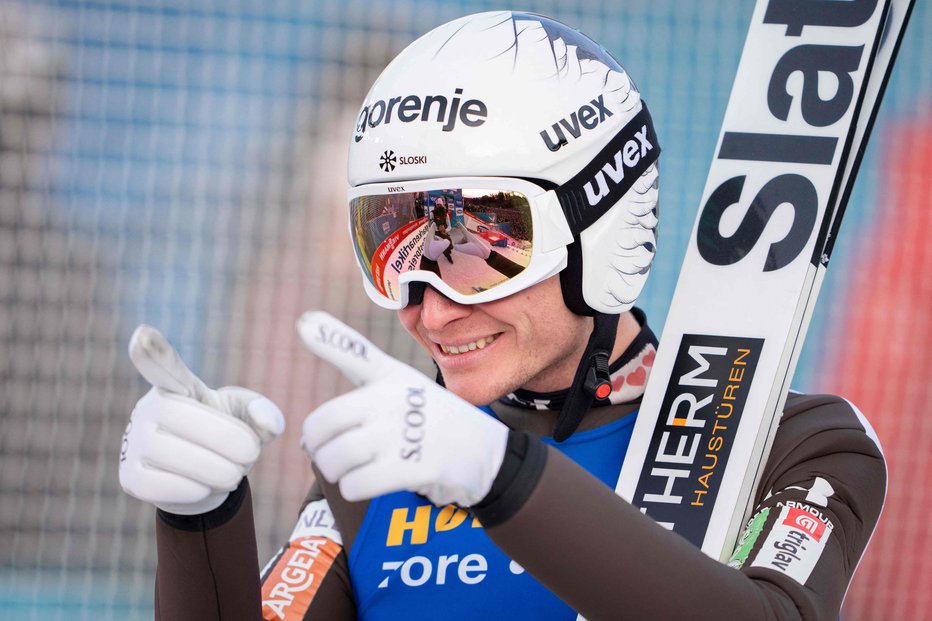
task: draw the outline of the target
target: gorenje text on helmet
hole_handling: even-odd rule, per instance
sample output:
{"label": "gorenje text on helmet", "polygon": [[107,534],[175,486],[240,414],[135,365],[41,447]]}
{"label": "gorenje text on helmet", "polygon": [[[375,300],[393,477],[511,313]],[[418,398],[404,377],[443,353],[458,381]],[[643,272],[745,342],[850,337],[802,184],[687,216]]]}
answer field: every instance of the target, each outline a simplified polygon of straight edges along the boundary
{"label": "gorenje text on helmet", "polygon": [[367,129],[374,128],[382,124],[390,124],[394,118],[403,123],[435,121],[442,124],[442,130],[446,132],[453,131],[458,119],[466,127],[477,127],[485,123],[488,112],[487,104],[477,99],[470,99],[461,102],[462,88],[456,88],[450,101],[445,95],[429,95],[422,97],[415,95],[399,96],[377,101],[363,107],[357,121],[354,139],[357,142],[361,141]]}

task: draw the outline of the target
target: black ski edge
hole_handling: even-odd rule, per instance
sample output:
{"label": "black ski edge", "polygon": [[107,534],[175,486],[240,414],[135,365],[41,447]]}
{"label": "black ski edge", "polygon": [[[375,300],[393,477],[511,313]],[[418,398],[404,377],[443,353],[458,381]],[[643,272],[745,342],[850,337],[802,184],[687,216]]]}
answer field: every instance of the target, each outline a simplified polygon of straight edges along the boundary
{"label": "black ski edge", "polygon": [[822,254],[826,263],[830,258],[833,251],[842,220],[852,193],[856,177],[866,152],[866,148],[879,112],[880,105],[884,96],[889,81],[915,4],[915,0],[911,0],[907,6],[905,15],[896,40],[879,89],[876,100],[869,114],[862,141],[856,152],[852,172],[843,191],[836,215],[832,223]]}
{"label": "black ski edge", "polygon": [[[839,203],[839,195],[844,195],[842,185],[844,184],[845,172],[852,151],[869,85],[887,21],[892,13],[892,0],[885,0],[883,8],[884,16],[880,21],[867,61],[857,99],[836,169],[835,177],[822,218],[810,262],[815,267],[826,261],[824,250],[837,213],[839,218],[844,212],[844,206]],[[856,177],[860,160],[856,155],[855,163],[851,172],[850,179]],[[873,107],[877,108],[882,98],[879,94]],[[860,142],[865,143],[869,133],[865,130],[864,138]]]}

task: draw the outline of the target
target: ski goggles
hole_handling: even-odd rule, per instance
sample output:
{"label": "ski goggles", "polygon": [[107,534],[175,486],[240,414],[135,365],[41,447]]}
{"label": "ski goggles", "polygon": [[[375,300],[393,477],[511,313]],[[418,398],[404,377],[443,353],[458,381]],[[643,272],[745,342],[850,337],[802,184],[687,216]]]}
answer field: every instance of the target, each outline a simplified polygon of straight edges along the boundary
{"label": "ski goggles", "polygon": [[567,248],[580,233],[605,213],[657,159],[660,149],[645,105],[580,173],[561,186],[549,189],[527,179],[500,177],[450,177],[425,180],[362,185],[348,190],[350,235],[367,294],[376,304],[389,309],[399,309],[420,297],[409,295],[412,283],[429,285],[448,298],[462,304],[484,303],[506,297],[553,276],[566,267],[568,258]]}

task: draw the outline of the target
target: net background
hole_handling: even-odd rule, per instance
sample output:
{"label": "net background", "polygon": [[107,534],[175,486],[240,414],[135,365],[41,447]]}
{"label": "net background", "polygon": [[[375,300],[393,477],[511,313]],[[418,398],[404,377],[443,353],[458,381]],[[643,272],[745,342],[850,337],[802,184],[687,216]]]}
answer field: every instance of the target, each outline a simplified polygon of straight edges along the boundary
{"label": "net background", "polygon": [[[119,491],[116,467],[120,436],[133,403],[146,389],[124,354],[130,332],[142,320],[159,327],[209,385],[243,384],[267,394],[286,411],[290,426],[284,437],[268,448],[252,476],[261,561],[285,539],[310,478],[297,441],[305,412],[348,388],[347,382],[299,348],[293,333],[294,320],[306,308],[322,308],[340,316],[396,356],[428,369],[429,363],[389,314],[365,299],[346,234],[343,196],[346,141],[364,94],[384,64],[416,36],[458,15],[497,7],[489,2],[314,0],[121,2],[8,0],[0,5],[0,617],[30,619],[150,619],[155,561],[152,510]],[[888,509],[846,601],[845,619],[922,618],[931,611],[932,545],[924,521],[932,505],[928,455],[932,430],[926,411],[931,386],[932,222],[922,208],[932,190],[932,80],[929,3],[918,3],[860,175],[794,384],[805,391],[839,391],[858,403],[876,425],[891,463]],[[660,254],[642,301],[656,329],[662,326],[725,108],[753,5],[750,0],[587,2],[527,1],[522,7],[566,21],[603,43],[633,75],[650,105],[664,148]]]}

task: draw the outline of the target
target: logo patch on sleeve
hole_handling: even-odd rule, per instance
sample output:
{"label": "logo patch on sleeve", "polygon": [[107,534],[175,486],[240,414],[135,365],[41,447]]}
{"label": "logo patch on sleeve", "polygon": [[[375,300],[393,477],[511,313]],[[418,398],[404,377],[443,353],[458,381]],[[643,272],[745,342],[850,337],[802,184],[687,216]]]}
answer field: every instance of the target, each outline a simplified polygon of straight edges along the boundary
{"label": "logo patch on sleeve", "polygon": [[326,500],[322,499],[308,503],[299,517],[298,521],[289,538],[291,542],[308,537],[324,537],[333,541],[342,546],[342,537],[337,529],[333,515]]}
{"label": "logo patch on sleeve", "polygon": [[262,610],[264,619],[280,619],[284,621],[298,621],[303,620],[323,580],[342,548],[338,543],[323,537],[302,537],[291,541],[262,584]]}
{"label": "logo patch on sleeve", "polygon": [[804,585],[822,554],[833,529],[833,523],[816,509],[808,505],[790,501],[784,507],[751,566],[771,569],[782,573]]}
{"label": "logo patch on sleeve", "polygon": [[787,507],[788,513],[783,522],[783,525],[803,530],[813,537],[816,542],[820,542],[827,528],[827,523],[809,511],[795,507]]}
{"label": "logo patch on sleeve", "polygon": [[748,556],[762,531],[770,511],[770,508],[764,508],[752,517],[747,526],[744,532],[738,541],[734,552],[727,565],[739,570],[746,561]]}

